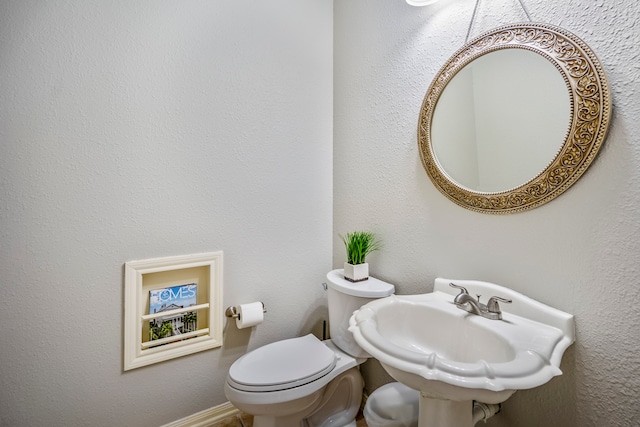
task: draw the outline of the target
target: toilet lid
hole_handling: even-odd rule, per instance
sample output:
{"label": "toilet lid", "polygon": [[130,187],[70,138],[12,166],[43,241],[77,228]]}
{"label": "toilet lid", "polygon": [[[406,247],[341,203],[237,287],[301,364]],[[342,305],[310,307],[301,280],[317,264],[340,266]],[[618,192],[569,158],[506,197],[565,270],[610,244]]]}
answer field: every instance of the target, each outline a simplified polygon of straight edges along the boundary
{"label": "toilet lid", "polygon": [[370,298],[382,298],[394,294],[396,286],[370,276],[367,280],[354,283],[344,279],[344,269],[338,269],[329,272],[326,277],[327,277],[329,287],[343,294],[359,297]]}
{"label": "toilet lid", "polygon": [[229,371],[228,380],[229,384],[235,388],[247,391],[271,391],[287,389],[309,383],[329,373],[336,366],[337,355],[313,335],[310,334],[302,337],[284,340],[269,344],[254,350],[243,356],[233,363]]}

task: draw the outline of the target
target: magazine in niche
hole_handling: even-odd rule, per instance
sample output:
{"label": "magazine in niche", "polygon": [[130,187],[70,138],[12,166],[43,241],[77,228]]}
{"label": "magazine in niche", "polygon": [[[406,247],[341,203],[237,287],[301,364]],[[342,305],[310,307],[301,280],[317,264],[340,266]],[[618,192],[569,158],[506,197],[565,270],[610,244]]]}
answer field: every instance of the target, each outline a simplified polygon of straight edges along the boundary
{"label": "magazine in niche", "polygon": [[[186,308],[196,305],[197,283],[190,283],[171,287],[151,290],[149,294],[149,314],[153,314]],[[176,314],[155,318],[150,321],[149,330],[149,341],[175,336],[194,331],[197,329],[197,314],[195,310],[190,312],[180,312]]]}

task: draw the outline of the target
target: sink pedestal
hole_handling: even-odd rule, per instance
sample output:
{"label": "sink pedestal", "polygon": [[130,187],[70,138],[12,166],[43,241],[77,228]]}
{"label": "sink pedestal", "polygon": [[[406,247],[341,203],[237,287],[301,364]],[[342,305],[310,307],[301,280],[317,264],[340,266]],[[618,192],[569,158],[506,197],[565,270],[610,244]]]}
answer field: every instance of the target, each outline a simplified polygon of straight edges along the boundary
{"label": "sink pedestal", "polygon": [[419,405],[419,418],[418,427],[473,427],[473,401],[457,401],[431,398],[425,396],[421,393]]}

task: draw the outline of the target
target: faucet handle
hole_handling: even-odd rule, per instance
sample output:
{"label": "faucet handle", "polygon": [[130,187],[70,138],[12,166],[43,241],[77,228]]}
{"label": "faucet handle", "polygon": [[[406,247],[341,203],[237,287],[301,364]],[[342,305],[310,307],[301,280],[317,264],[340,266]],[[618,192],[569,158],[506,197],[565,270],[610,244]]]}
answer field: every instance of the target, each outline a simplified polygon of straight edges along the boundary
{"label": "faucet handle", "polygon": [[462,286],[454,284],[455,283],[449,283],[450,287],[457,288],[455,289],[460,289],[460,293],[457,295],[467,294],[467,295],[469,294],[466,288]]}
{"label": "faucet handle", "polygon": [[492,296],[489,300],[487,304],[487,311],[493,313],[501,313],[500,307],[498,302],[508,303],[512,303],[512,299],[507,299],[500,297],[496,296]]}

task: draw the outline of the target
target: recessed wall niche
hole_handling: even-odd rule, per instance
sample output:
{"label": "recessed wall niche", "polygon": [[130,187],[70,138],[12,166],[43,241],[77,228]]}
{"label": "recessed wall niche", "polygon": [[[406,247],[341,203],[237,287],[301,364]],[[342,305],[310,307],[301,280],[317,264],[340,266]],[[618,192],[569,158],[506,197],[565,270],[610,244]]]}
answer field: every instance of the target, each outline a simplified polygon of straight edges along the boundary
{"label": "recessed wall niche", "polygon": [[125,262],[124,371],[222,346],[223,312],[222,296],[223,282],[223,252],[208,253]]}

